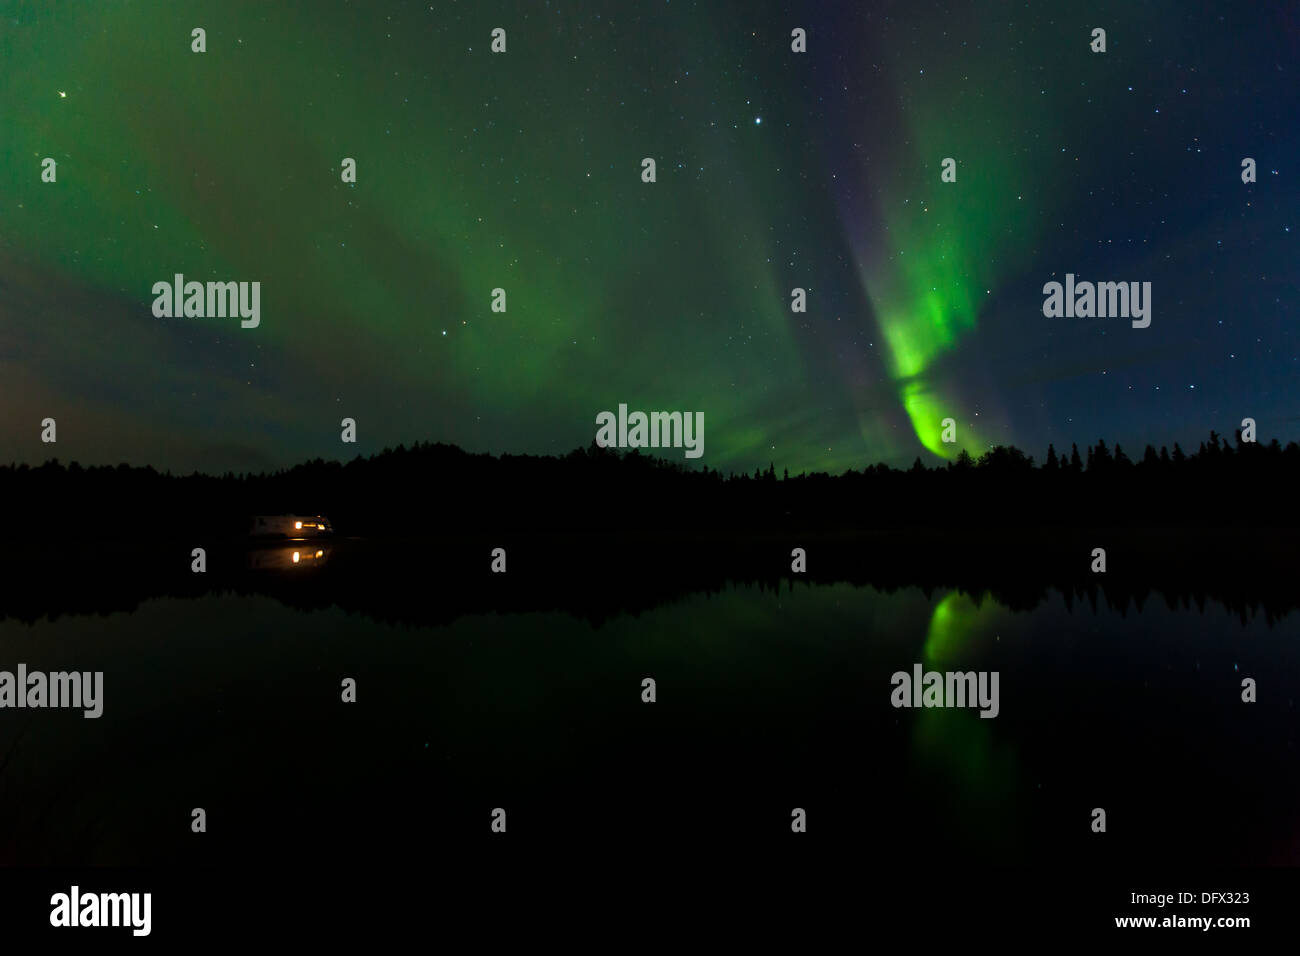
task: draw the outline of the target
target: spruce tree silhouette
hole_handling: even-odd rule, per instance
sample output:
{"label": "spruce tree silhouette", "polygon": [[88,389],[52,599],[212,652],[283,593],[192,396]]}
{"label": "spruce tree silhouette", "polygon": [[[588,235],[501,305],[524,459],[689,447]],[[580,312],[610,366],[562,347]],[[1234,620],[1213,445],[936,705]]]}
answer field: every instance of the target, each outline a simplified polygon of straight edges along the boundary
{"label": "spruce tree silhouette", "polygon": [[[410,536],[501,527],[522,531],[634,533],[638,527],[695,528],[704,533],[743,534],[770,527],[767,515],[777,515],[791,527],[864,529],[945,526],[951,514],[993,527],[1033,528],[1045,518],[1082,527],[1109,525],[1204,527],[1214,525],[1293,526],[1299,522],[1293,508],[1206,508],[1206,501],[1285,502],[1300,476],[1300,444],[1222,442],[1217,432],[1191,457],[1177,443],[1157,456],[1150,445],[1137,464],[1116,444],[1113,453],[1102,439],[1089,449],[1086,471],[1075,443],[1066,463],[1051,444],[1041,466],[1013,445],[988,448],[977,460],[964,448],[951,460],[928,465],[918,456],[905,471],[877,463],[838,474],[776,472],[775,464],[737,475],[668,458],[589,445],[559,457],[470,454],[452,445],[420,443],[345,462],[317,459],[271,473],[223,476],[162,474],[150,467],[62,465],[56,458],[41,464],[0,467],[0,495],[13,504],[6,527],[10,537],[237,538],[247,535],[250,516],[261,514],[324,514],[341,535]],[[630,517],[629,503],[644,502],[654,518]]]}

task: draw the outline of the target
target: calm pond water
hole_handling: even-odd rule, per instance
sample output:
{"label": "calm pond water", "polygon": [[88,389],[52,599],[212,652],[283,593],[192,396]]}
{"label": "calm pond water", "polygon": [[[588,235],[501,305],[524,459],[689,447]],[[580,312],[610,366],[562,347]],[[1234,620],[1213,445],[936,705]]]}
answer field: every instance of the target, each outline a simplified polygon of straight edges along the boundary
{"label": "calm pond water", "polygon": [[[266,595],[228,593],[146,599],[131,613],[75,614],[30,623],[0,620],[0,669],[104,671],[103,716],[33,709],[0,710],[0,863],[57,864],[204,863],[299,854],[397,855],[490,839],[491,810],[504,807],[511,835],[557,846],[653,841],[789,841],[793,808],[807,811],[807,840],[878,858],[1018,863],[1102,860],[1263,864],[1300,862],[1300,762],[1297,757],[1300,615],[1243,621],[1218,605],[1176,609],[1155,598],[1137,612],[1067,603],[1057,591],[1032,611],[1017,612],[964,592],[801,584],[773,589],[735,584],[595,625],[566,613],[470,613],[435,627],[384,623],[334,608],[301,611]],[[999,714],[982,720],[977,709],[895,709],[890,676],[917,664],[928,670],[999,672]],[[1242,677],[1258,680],[1258,703],[1242,703]],[[208,833],[191,833],[191,809],[206,810]],[[1092,810],[1107,811],[1107,833],[1091,833]],[[356,703],[341,701],[343,679],[357,681]],[[642,680],[656,681],[657,702],[642,702]]]}

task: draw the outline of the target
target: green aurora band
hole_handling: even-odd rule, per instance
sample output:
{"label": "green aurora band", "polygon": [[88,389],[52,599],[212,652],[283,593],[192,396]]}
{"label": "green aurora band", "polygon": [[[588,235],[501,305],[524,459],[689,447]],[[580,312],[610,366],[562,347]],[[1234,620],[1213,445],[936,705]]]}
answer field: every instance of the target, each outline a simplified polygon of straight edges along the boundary
{"label": "green aurora band", "polygon": [[[45,459],[30,422],[59,415],[61,458],[217,470],[287,466],[308,457],[337,457],[340,416],[358,419],[361,455],[420,439],[452,442],[472,451],[560,454],[592,442],[596,412],[618,406],[706,411],[706,461],[711,467],[839,471],[882,460],[904,465],[922,447],[941,457],[986,448],[957,372],[987,304],[1019,276],[1055,199],[1023,144],[1040,138],[1055,151],[1059,123],[1009,65],[997,23],[952,23],[919,69],[898,39],[925,28],[921,14],[882,40],[864,20],[848,82],[822,92],[888,100],[893,82],[894,116],[865,115],[859,135],[820,120],[810,74],[793,73],[787,43],[733,30],[734,9],[684,17],[676,7],[595,22],[589,11],[552,11],[539,29],[532,7],[451,11],[321,4],[320,8],[232,1],[217,10],[201,4],[21,7],[0,31],[0,181],[0,282],[8,286],[0,373],[10,385],[0,436],[18,459]],[[211,322],[160,322],[149,315],[152,283],[183,273],[189,280],[260,280],[263,322],[254,334]],[[511,27],[510,53],[493,58],[486,39],[503,16]],[[821,169],[862,180],[850,207]],[[809,313],[791,315],[790,289],[809,288]],[[658,183],[639,182],[640,157],[657,156]],[[57,185],[38,180],[43,156],[59,161]],[[208,53],[190,52],[191,28],[206,27]],[[358,183],[340,182],[341,158],[357,159]],[[957,183],[940,183],[940,160],[957,159]],[[957,419],[957,444],[940,442],[940,421]],[[508,311],[490,312],[491,290],[507,289]],[[881,154],[855,166],[854,138]],[[877,57],[881,72],[859,75]]]}
{"label": "green aurora band", "polygon": [[[953,459],[963,448],[976,456],[989,446],[961,410],[957,396],[948,390],[935,364],[976,330],[983,302],[1028,258],[1049,192],[1036,183],[1033,168],[1017,162],[1011,118],[1031,116],[1044,128],[1051,124],[1010,78],[992,70],[978,86],[960,73],[970,65],[938,63],[931,83],[906,101],[903,121],[905,147],[893,163],[893,176],[902,187],[889,190],[877,213],[889,246],[874,260],[861,264],[861,281],[889,351],[889,369],[920,444],[936,455]],[[956,162],[956,182],[941,181],[941,161],[951,156]],[[951,417],[957,422],[955,443],[941,441],[942,420]],[[1006,105],[994,112],[977,105],[992,100]]]}

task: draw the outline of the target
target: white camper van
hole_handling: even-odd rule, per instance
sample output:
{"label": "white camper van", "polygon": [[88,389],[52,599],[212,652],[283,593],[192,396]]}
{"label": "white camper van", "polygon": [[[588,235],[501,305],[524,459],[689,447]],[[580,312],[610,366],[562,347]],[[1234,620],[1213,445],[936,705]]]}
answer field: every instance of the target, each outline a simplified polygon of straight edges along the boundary
{"label": "white camper van", "polygon": [[294,515],[276,515],[272,516],[254,516],[250,535],[254,537],[301,538],[317,537],[332,534],[333,530],[328,518],[321,515],[306,516]]}

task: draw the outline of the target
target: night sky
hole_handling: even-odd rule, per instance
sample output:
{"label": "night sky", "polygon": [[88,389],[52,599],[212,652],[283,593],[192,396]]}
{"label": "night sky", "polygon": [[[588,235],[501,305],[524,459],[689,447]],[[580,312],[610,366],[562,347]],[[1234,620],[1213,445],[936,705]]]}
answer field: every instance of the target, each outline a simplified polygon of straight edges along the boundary
{"label": "night sky", "polygon": [[[170,470],[258,470],[423,441],[454,442],[472,451],[558,454],[592,443],[597,413],[618,408],[704,412],[704,454],[695,466],[837,471],[882,460],[900,466],[1010,442],[1042,459],[1047,446],[1118,440],[1134,458],[1145,444],[1190,444],[1254,417],[1263,441],[1300,439],[1296,399],[1300,120],[1300,9],[1293,4],[712,2],[177,2],[36,5],[0,3],[0,461],[149,464]],[[1134,330],[1125,318],[1044,318],[1043,285],[1073,272],[1078,280],[1152,282],[1152,326]],[[261,326],[243,330],[237,318],[155,318],[152,285],[178,273],[197,281],[261,281]],[[58,445],[40,443],[40,420],[57,418]],[[341,418],[357,419],[359,443],[339,442]],[[958,443],[939,443],[939,421],[957,420]],[[507,53],[489,52],[493,27],[506,29]],[[1106,29],[1107,53],[1089,51],[1092,28]],[[1258,183],[1242,184],[1242,158],[1256,159]],[[342,158],[356,158],[357,183],[340,181]],[[807,289],[807,313],[791,312],[792,288]],[[207,53],[191,53],[192,28],[206,29]],[[42,158],[57,160],[57,183],[41,182]],[[957,159],[957,182],[940,182],[943,158]],[[642,158],[656,159],[657,183],[641,182]],[[807,30],[808,53],[790,51],[794,28]],[[493,288],[506,289],[507,312],[491,311]]]}

